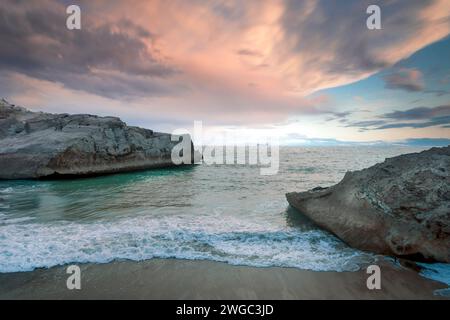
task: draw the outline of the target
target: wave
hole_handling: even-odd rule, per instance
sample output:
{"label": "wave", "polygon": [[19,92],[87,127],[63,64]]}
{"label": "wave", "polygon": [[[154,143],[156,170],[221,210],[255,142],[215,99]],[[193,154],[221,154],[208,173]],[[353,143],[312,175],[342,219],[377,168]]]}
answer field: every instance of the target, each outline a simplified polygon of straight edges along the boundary
{"label": "wave", "polygon": [[366,263],[372,260],[373,256],[350,248],[334,237],[320,230],[301,231],[296,229],[276,230],[264,230],[256,225],[228,223],[221,221],[202,225],[199,220],[187,222],[180,217],[157,218],[139,217],[99,223],[78,223],[62,222],[49,224],[36,223],[9,224],[0,227],[0,272],[32,271],[37,268],[45,268],[72,263],[104,263],[123,259],[139,261],[155,258],[170,258],[219,261],[231,264],[264,267],[276,266],[281,267],[292,267],[320,271],[356,271],[362,263]]}
{"label": "wave", "polygon": [[449,288],[442,289],[434,291],[435,295],[450,296],[450,264],[440,263],[418,263],[422,268],[420,274],[425,277],[439,282],[445,283]]}

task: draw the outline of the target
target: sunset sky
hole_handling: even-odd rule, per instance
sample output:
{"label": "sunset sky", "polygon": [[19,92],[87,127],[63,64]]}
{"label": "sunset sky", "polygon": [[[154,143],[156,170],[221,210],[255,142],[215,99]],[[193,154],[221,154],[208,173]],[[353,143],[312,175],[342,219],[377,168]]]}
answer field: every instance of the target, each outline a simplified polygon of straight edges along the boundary
{"label": "sunset sky", "polygon": [[[336,141],[406,141],[413,143],[425,138],[440,139],[450,138],[450,0],[388,0],[384,1],[280,0],[211,1],[201,0],[165,0],[23,1],[1,0],[0,5],[0,96],[31,109],[51,112],[84,113],[119,116],[129,124],[169,132],[177,128],[191,128],[194,120],[200,120],[209,135],[239,128],[243,139],[260,135],[277,135],[285,144],[330,143]],[[66,25],[66,7],[69,3],[81,6],[82,30],[67,30]],[[381,7],[382,30],[369,30],[366,26],[366,9],[372,3]]]}

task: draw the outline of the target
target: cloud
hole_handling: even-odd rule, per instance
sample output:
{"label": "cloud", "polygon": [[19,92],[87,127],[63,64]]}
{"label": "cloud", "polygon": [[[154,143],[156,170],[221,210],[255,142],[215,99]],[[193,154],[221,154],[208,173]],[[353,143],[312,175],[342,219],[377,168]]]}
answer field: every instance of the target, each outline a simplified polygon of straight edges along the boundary
{"label": "cloud", "polygon": [[333,115],[337,118],[345,118],[352,114],[353,113],[348,111],[345,111],[341,112],[333,112]]}
{"label": "cloud", "polygon": [[382,117],[384,118],[398,120],[407,120],[430,119],[445,116],[450,116],[450,105],[441,105],[443,106],[432,107],[434,108],[424,107],[420,107],[409,109],[402,111],[396,111],[384,114]]}
{"label": "cloud", "polygon": [[385,76],[384,78],[385,82],[385,87],[389,89],[399,89],[408,91],[412,92],[423,91],[424,87],[422,78],[422,74],[419,70],[413,69],[400,69],[395,72]]}
{"label": "cloud", "polygon": [[[49,88],[51,82],[61,101],[55,101],[48,94],[47,101],[40,99],[41,105],[61,105],[60,112],[66,112],[64,97],[70,96],[91,107],[93,112],[99,109],[97,101],[114,104],[115,112],[119,109],[110,99],[120,102],[124,115],[137,106],[152,116],[156,114],[165,119],[201,119],[221,124],[237,124],[242,125],[281,122],[298,115],[326,115],[350,123],[352,115],[335,108],[324,109],[323,102],[309,98],[309,94],[325,88],[343,85],[362,79],[409,56],[418,50],[446,36],[450,29],[448,22],[448,0],[434,0],[388,1],[381,4],[383,30],[368,30],[365,23],[367,6],[373,1],[281,0],[215,1],[177,0],[79,1],[82,11],[82,31],[70,31],[65,28],[65,1],[42,0],[38,2],[5,0],[0,3],[0,60],[0,82],[9,84],[3,90],[7,96],[14,95],[23,102],[39,94],[39,86],[30,91],[26,86],[33,79],[41,80],[42,88]],[[16,79],[27,79],[25,83]]]}
{"label": "cloud", "polygon": [[373,120],[352,122],[346,125],[348,127],[356,127],[365,130],[378,130],[398,128],[424,128],[436,126],[440,126],[447,129],[450,122],[450,105],[443,105],[431,108],[425,107],[420,107],[409,109],[402,111],[396,111],[384,114],[378,117],[378,119]]}
{"label": "cloud", "polygon": [[[448,1],[443,0],[433,1],[412,0],[408,1],[390,1],[380,2],[382,17],[382,30],[367,30],[366,25],[366,18],[365,9],[374,2],[370,0],[330,1],[325,0],[313,1],[305,1],[287,0],[282,18],[283,37],[280,41],[281,53],[281,58],[284,62],[290,80],[293,84],[296,78],[301,83],[296,86],[300,92],[306,92],[311,88],[328,88],[347,83],[364,78],[409,56],[424,45],[424,41],[429,44],[448,35],[450,29]],[[288,45],[281,46],[281,42]]]}
{"label": "cloud", "polygon": [[436,117],[431,119],[431,120],[424,122],[410,122],[396,123],[386,124],[375,128],[373,129],[380,130],[384,129],[403,128],[424,128],[436,126],[447,125],[450,123],[450,116],[445,116],[441,117]]}
{"label": "cloud", "polygon": [[434,94],[438,97],[444,96],[445,95],[450,94],[450,91],[446,90],[439,89],[437,90],[426,90],[424,91],[425,93]]}
{"label": "cloud", "polygon": [[2,70],[19,72],[40,79],[60,82],[70,88],[89,92],[108,97],[161,94],[167,92],[170,88],[164,86],[163,79],[173,75],[176,71],[159,60],[147,45],[152,42],[152,35],[149,31],[127,19],[120,19],[115,25],[98,23],[90,20],[88,15],[83,15],[82,30],[70,31],[65,26],[65,7],[53,1],[34,2],[19,6],[17,1],[6,0],[0,3],[0,42],[4,44],[0,52],[0,66]]}
{"label": "cloud", "polygon": [[368,127],[378,126],[383,125],[387,122],[383,120],[367,120],[365,121],[356,121],[346,125],[346,127],[356,127],[364,129]]}
{"label": "cloud", "polygon": [[327,121],[331,121],[336,120],[342,123],[346,123],[348,121],[348,117],[352,115],[353,113],[349,111],[344,111],[340,112],[336,111],[330,111],[324,110],[323,113],[325,114],[329,114],[329,115],[326,120]]}
{"label": "cloud", "polygon": [[247,56],[261,57],[263,55],[260,52],[248,49],[241,49],[236,52],[238,55]]}

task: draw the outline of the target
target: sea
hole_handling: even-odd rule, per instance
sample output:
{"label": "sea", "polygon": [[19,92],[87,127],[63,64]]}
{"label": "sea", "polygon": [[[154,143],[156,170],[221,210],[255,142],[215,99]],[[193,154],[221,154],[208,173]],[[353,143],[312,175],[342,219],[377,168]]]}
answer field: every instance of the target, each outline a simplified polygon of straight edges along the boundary
{"label": "sea", "polygon": [[[17,181],[0,181],[0,273],[22,272],[72,263],[105,263],[117,260],[141,261],[156,258],[167,258],[221,261],[229,264],[262,267],[287,267],[320,271],[354,271],[375,260],[375,255],[351,248],[331,234],[319,228],[288,205],[285,196],[287,192],[308,190],[318,186],[325,187],[339,182],[347,171],[359,170],[400,154],[422,151],[424,148],[400,146],[313,146],[309,147],[281,147],[279,154],[279,169],[276,175],[261,175],[260,166],[244,164],[198,165],[168,169],[161,169],[69,180]],[[450,284],[450,269],[448,264],[423,264],[422,275]]]}

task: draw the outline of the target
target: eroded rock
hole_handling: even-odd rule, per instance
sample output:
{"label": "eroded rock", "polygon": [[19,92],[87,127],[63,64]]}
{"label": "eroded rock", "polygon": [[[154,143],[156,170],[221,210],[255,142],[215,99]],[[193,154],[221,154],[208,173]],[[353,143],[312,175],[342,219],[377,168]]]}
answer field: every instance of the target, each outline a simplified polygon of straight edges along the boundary
{"label": "eroded rock", "polygon": [[297,193],[293,192],[286,195],[289,203],[320,226],[330,231],[353,247],[382,254],[401,256],[421,260],[429,260],[450,262],[450,146],[443,148],[435,148],[419,153],[409,154],[387,159],[384,162],[363,170],[347,173],[341,182],[329,188]]}
{"label": "eroded rock", "polygon": [[117,117],[103,117],[85,114],[70,115],[66,114],[52,114],[40,112],[32,112],[24,108],[12,105],[1,99],[0,104],[0,179],[21,179],[51,177],[93,175],[172,166],[171,153],[173,146],[179,142],[172,142],[170,134],[155,132],[151,130],[128,126]]}

